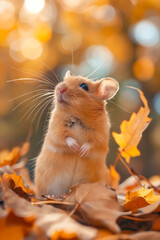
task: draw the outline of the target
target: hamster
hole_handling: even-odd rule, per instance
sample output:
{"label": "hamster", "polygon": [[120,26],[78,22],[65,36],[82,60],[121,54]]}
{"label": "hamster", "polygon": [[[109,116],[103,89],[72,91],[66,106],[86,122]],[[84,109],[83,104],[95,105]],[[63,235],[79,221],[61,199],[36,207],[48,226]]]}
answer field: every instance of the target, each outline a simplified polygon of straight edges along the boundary
{"label": "hamster", "polygon": [[81,76],[72,76],[68,70],[65,76],[63,82],[58,83],[54,91],[54,108],[51,114],[47,132],[44,141],[41,151],[36,161],[35,174],[35,182],[36,192],[38,196],[45,194],[51,194],[58,196],[67,193],[73,185],[84,183],[96,182],[100,182],[105,184],[109,184],[109,171],[106,165],[106,156],[108,152],[108,146],[110,123],[107,111],[105,105],[105,100],[109,100],[115,95],[119,88],[119,85],[117,81],[111,78],[107,78],[96,81],[93,81]]}

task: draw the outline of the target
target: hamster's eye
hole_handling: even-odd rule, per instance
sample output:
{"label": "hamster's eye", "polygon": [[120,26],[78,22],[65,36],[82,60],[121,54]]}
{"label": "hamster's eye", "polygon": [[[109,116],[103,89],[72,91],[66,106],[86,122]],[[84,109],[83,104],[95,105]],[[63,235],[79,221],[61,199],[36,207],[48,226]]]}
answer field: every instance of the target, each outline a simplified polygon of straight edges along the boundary
{"label": "hamster's eye", "polygon": [[80,83],[80,87],[84,89],[86,91],[90,90],[89,89],[87,84],[86,83],[82,83],[81,85]]}

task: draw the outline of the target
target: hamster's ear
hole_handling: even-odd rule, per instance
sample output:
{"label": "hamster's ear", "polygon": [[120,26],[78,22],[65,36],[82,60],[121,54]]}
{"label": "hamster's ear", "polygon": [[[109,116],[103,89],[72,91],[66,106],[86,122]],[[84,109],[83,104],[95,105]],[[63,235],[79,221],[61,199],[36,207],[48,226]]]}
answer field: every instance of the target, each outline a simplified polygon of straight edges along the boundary
{"label": "hamster's ear", "polygon": [[68,70],[65,75],[64,78],[65,79],[71,76],[71,74],[69,70]]}
{"label": "hamster's ear", "polygon": [[105,79],[101,79],[98,83],[97,94],[102,100],[108,100],[114,97],[117,92],[119,89],[119,85],[117,81],[115,79],[111,78],[103,78]]}

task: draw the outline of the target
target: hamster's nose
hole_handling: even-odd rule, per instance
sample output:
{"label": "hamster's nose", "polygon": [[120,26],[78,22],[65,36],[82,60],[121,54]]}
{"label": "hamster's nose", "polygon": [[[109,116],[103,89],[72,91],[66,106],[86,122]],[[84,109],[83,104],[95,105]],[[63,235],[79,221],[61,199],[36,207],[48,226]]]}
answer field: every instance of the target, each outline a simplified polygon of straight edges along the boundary
{"label": "hamster's nose", "polygon": [[62,95],[65,91],[66,93],[67,87],[66,85],[65,85],[61,85],[59,89],[59,90]]}

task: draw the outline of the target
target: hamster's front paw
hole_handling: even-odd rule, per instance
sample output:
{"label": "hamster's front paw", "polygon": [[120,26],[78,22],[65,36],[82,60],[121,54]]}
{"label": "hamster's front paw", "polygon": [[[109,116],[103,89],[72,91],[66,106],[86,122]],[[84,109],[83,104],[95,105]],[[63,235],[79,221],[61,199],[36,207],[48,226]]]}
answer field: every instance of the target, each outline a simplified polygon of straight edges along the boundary
{"label": "hamster's front paw", "polygon": [[83,144],[80,149],[80,155],[81,159],[83,156],[84,158],[89,154],[91,147],[90,143],[87,142]]}
{"label": "hamster's front paw", "polygon": [[67,137],[66,140],[66,142],[69,148],[74,152],[79,152],[80,148],[76,140],[71,137]]}

